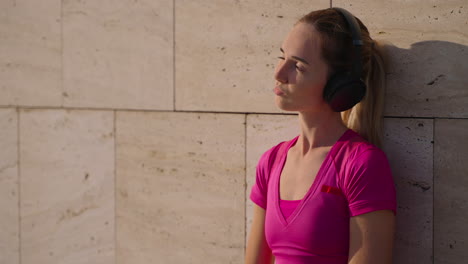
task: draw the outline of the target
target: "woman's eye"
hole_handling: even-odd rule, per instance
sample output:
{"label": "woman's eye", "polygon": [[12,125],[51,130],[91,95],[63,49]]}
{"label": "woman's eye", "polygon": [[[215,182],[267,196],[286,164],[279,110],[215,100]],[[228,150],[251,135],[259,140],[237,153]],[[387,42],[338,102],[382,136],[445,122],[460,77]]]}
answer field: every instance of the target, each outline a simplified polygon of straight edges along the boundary
{"label": "woman's eye", "polygon": [[[303,72],[305,71],[297,65],[299,64],[296,64],[295,67],[298,71]],[[282,57],[276,57],[283,60],[286,58]]]}

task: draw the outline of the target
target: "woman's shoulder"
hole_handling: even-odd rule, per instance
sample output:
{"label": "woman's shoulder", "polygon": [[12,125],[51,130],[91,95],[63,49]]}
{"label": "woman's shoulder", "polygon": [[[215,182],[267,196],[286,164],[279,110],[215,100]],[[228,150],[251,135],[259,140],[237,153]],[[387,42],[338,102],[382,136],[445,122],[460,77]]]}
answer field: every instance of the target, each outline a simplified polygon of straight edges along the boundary
{"label": "woman's shoulder", "polygon": [[386,154],[382,149],[368,141],[357,133],[355,132],[356,135],[348,138],[335,158],[335,165],[342,179],[352,180],[358,174],[367,174],[372,175],[377,174],[382,175],[386,173],[391,174],[390,164]]}
{"label": "woman's shoulder", "polygon": [[355,131],[351,130],[351,135],[345,142],[339,152],[341,152],[336,156],[341,156],[342,160],[349,162],[358,159],[359,157],[371,155],[377,155],[386,157],[385,153],[382,149],[368,141],[363,137]]}
{"label": "woman's shoulder", "polygon": [[264,151],[260,157],[257,164],[256,169],[256,179],[257,185],[265,187],[270,179],[270,173],[273,167],[275,167],[275,163],[279,162],[281,156],[281,152],[285,150],[288,145],[293,140],[285,140],[287,141],[282,141]]}
{"label": "woman's shoulder", "polygon": [[287,148],[288,145],[292,144],[294,140],[297,140],[298,136],[297,136],[293,138],[292,139],[280,141],[280,142],[270,147],[265,151],[262,154],[260,158],[259,163],[265,166],[272,167],[275,162],[277,162],[278,159],[281,154],[281,152],[284,152]]}

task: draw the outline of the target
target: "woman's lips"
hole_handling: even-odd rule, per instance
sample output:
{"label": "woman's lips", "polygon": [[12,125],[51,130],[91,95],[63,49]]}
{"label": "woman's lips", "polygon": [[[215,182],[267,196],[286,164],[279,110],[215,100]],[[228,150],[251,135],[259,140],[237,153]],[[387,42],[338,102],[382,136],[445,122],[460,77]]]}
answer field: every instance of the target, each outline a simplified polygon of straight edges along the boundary
{"label": "woman's lips", "polygon": [[274,89],[274,93],[279,96],[285,95],[283,91],[276,86]]}

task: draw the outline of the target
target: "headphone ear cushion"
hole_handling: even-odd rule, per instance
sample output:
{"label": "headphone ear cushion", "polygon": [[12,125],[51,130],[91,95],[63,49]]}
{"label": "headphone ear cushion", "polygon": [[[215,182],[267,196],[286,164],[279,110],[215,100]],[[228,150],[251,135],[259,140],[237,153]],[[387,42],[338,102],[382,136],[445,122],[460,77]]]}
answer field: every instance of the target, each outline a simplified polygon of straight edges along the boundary
{"label": "headphone ear cushion", "polygon": [[348,72],[341,72],[333,75],[328,81],[324,89],[324,99],[331,107],[335,112],[339,112],[347,110],[351,108],[362,100],[365,95],[366,91],[366,86],[364,82],[359,78],[357,78]]}

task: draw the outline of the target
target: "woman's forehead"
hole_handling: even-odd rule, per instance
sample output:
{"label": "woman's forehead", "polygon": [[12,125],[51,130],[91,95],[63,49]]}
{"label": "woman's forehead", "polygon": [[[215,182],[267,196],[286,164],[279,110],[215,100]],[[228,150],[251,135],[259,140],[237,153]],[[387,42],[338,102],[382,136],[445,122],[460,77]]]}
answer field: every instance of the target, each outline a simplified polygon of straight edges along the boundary
{"label": "woman's forehead", "polygon": [[316,63],[320,56],[320,45],[321,41],[319,37],[319,34],[312,25],[304,23],[297,23],[291,30],[288,34],[281,47],[288,56],[296,56],[304,58],[311,63]]}

